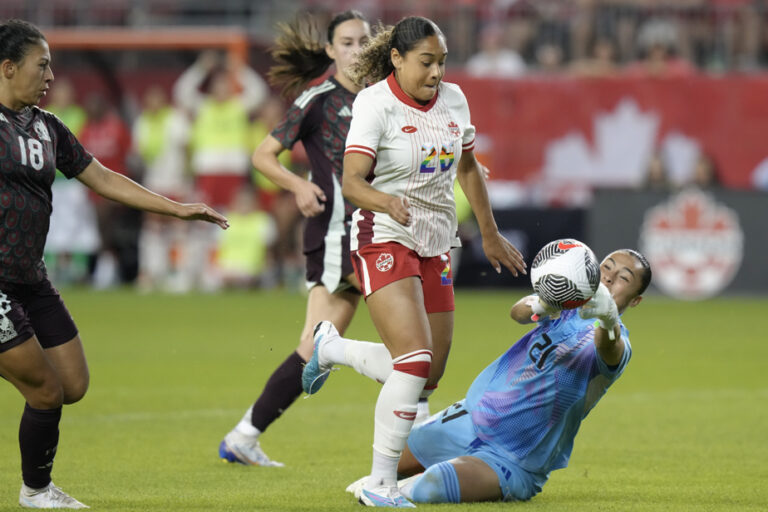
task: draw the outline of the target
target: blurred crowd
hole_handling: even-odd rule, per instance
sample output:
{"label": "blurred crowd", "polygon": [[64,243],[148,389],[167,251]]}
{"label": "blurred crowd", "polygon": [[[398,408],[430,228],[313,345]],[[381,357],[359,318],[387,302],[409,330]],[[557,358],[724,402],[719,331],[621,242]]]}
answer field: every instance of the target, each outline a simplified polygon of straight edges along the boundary
{"label": "blurred crowd", "polygon": [[128,26],[145,28],[155,26],[240,26],[256,41],[271,42],[275,23],[302,11],[321,17],[320,26],[336,12],[352,8],[360,10],[370,19],[392,24],[405,15],[424,15],[437,22],[447,35],[451,49],[448,62],[455,66],[467,62],[471,72],[512,76],[527,72],[571,71],[581,74],[607,74],[623,70],[634,73],[684,73],[696,69],[714,72],[727,71],[747,71],[768,66],[767,1],[763,0],[392,0],[385,2],[374,0],[221,0],[216,2],[160,0],[4,0],[0,5],[0,18],[20,17],[44,26]]}
{"label": "blurred crowd", "polygon": [[[253,169],[249,158],[256,146],[282,118],[285,106],[282,100],[273,96],[261,76],[248,67],[238,66],[235,73],[227,59],[212,51],[203,53],[178,79],[170,91],[158,86],[149,86],[142,95],[140,110],[129,124],[99,91],[87,94],[79,105],[70,82],[58,79],[46,108],[59,116],[99,161],[156,191],[181,202],[205,202],[227,215],[231,228],[225,231],[204,223],[191,224],[157,215],[144,214],[89,194],[81,184],[58,177],[54,184],[54,210],[46,254],[49,271],[57,283],[87,283],[103,288],[135,282],[140,289],[179,292],[193,290],[214,291],[223,287],[284,286],[298,289],[303,282],[303,266],[298,229],[301,219],[292,196],[278,189]],[[291,162],[291,152],[284,152],[283,164],[300,174],[306,172],[304,164]]]}
{"label": "blurred crowd", "polygon": [[761,0],[511,0],[486,3],[487,16],[480,16],[477,28],[477,52],[469,58],[467,65],[470,73],[483,75],[498,74],[517,76],[527,73],[569,72],[579,75],[604,76],[625,72],[632,75],[681,76],[701,70],[711,72],[756,70],[766,63],[765,18],[765,3]]}
{"label": "blurred crowd", "polygon": [[[137,212],[87,194],[82,185],[59,176],[54,185],[54,213],[45,257],[55,283],[89,283],[102,288],[133,282],[143,290],[185,291],[257,286],[300,289],[303,283],[303,260],[299,233],[302,220],[292,195],[278,189],[251,166],[250,154],[283,116],[287,104],[272,93],[262,77],[249,67],[236,68],[218,53],[205,52],[179,76],[172,88],[151,85],[143,91],[138,111],[126,116],[100,92],[79,91],[79,102],[71,84],[58,79],[46,107],[58,115],[99,160],[156,191],[183,202],[204,201],[228,215],[232,227],[223,233],[210,226],[188,224]],[[768,60],[766,0],[468,0],[374,2],[370,0],[307,0],[295,3],[320,18],[346,8],[359,8],[371,17],[390,24],[406,13],[430,16],[444,29],[450,42],[449,64],[474,76],[511,78],[534,75],[571,74],[578,76],[682,76],[702,72],[747,72],[764,67]],[[650,160],[646,183],[648,189],[669,189],[680,185],[668,156],[660,152]],[[719,184],[717,162],[703,153],[697,162],[694,182],[703,188]],[[284,166],[302,175],[309,172],[301,148],[282,154]],[[75,208],[77,215],[60,215]]]}

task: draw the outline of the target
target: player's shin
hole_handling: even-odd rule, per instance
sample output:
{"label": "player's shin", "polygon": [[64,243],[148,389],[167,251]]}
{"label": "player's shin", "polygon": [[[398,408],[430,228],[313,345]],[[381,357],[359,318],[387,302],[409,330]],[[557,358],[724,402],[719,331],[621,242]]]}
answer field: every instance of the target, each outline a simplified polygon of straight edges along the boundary
{"label": "player's shin", "polygon": [[351,367],[358,373],[381,383],[384,383],[392,372],[393,366],[392,360],[389,352],[384,344],[349,340],[345,347],[344,356],[345,360],[344,364]]}
{"label": "player's shin", "polygon": [[47,410],[35,409],[26,404],[20,424],[19,435],[19,442],[22,460],[22,473],[24,484],[33,489],[40,489],[46,487],[51,481],[51,473],[59,437],[59,425],[62,409],[61,407]]}
{"label": "player's shin", "polygon": [[430,350],[419,350],[396,358],[393,362],[393,370],[382,387],[375,410],[374,449],[374,461],[370,478],[365,487],[370,488],[396,485],[396,474],[397,464],[416,416],[418,399],[428,378],[432,355]]}

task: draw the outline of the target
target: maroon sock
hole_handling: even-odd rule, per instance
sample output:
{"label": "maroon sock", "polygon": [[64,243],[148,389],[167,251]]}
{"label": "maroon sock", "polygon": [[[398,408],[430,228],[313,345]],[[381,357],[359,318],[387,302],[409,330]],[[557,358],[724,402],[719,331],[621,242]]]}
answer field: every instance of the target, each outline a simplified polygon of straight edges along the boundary
{"label": "maroon sock", "polygon": [[302,392],[301,378],[303,369],[306,362],[295,350],[273,373],[268,380],[262,393],[253,405],[251,423],[262,432],[286,410]]}
{"label": "maroon sock", "polygon": [[59,436],[59,424],[63,407],[48,410],[35,409],[26,404],[21,420],[19,431],[19,444],[21,453],[23,482],[29,487],[37,489],[45,487],[51,482],[51,475],[54,458],[56,453]]}

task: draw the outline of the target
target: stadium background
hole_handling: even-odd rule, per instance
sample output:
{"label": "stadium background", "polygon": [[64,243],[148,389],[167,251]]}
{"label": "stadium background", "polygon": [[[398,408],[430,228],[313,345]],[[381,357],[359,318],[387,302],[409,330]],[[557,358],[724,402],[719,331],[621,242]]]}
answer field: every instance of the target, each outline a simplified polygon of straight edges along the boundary
{"label": "stadium background", "polygon": [[[556,473],[542,495],[523,507],[562,510],[762,510],[768,501],[765,433],[768,429],[768,389],[761,369],[768,357],[758,319],[767,302],[768,145],[763,142],[768,122],[768,14],[763,0],[556,0],[346,1],[2,0],[0,18],[20,17],[38,24],[49,37],[57,83],[72,82],[78,106],[97,94],[105,99],[128,130],[142,111],[142,95],[155,84],[169,92],[180,75],[207,49],[215,49],[265,75],[275,24],[307,11],[324,23],[332,12],[355,7],[373,19],[392,24],[408,13],[429,16],[445,31],[450,52],[446,80],[459,83],[466,91],[478,131],[478,155],[492,170],[489,188],[500,228],[530,259],[544,242],[566,235],[587,241],[599,255],[617,246],[639,247],[650,255],[657,277],[644,305],[627,316],[636,352],[632,366],[581,430],[570,468]],[[67,226],[45,258],[83,334],[93,377],[88,397],[64,414],[62,446],[54,474],[57,483],[87,503],[110,510],[335,510],[353,505],[342,487],[368,470],[371,411],[377,387],[343,370],[324,394],[293,407],[265,436],[266,452],[289,465],[282,473],[219,466],[214,448],[297,338],[304,315],[296,213],[278,201],[276,241],[251,240],[266,257],[251,279],[186,286],[142,282],[137,243],[144,218],[115,216],[112,228],[127,238],[127,272],[98,279],[99,244],[67,247],[82,225]],[[505,319],[509,307],[528,287],[527,280],[488,272],[471,218],[464,218],[461,233],[466,245],[457,261],[457,325],[452,363],[433,401],[434,411],[461,397],[473,376],[524,331]],[[19,472],[15,435],[21,399],[6,383],[0,390],[0,511],[14,504]],[[364,306],[350,329],[351,336],[377,339]],[[143,166],[135,151],[126,151],[125,172],[141,181]],[[469,66],[471,57],[496,47],[497,67]],[[307,165],[299,148],[289,164],[300,173]],[[203,272],[216,272],[217,251],[211,252]],[[168,248],[171,263],[177,262],[180,245]]]}

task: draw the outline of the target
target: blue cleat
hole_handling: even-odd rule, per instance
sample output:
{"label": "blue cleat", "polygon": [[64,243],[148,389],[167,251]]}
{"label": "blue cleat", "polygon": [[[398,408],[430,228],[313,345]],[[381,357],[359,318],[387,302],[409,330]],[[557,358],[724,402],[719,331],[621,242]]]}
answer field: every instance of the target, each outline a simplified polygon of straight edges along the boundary
{"label": "blue cleat", "polygon": [[312,356],[309,361],[305,366],[302,373],[302,388],[309,396],[319,391],[329,376],[332,369],[332,364],[321,365],[319,359],[319,351],[321,344],[328,342],[332,338],[340,336],[334,325],[329,321],[322,321],[316,325],[314,332],[314,348]]}

